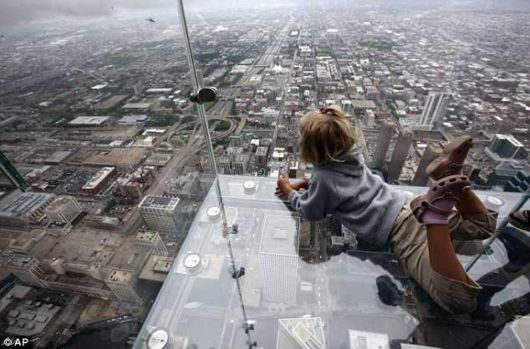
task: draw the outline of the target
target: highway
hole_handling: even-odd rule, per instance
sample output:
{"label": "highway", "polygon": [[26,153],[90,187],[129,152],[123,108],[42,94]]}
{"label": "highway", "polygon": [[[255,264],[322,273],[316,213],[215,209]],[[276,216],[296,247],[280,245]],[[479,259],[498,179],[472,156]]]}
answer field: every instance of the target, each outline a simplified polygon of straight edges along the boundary
{"label": "highway", "polygon": [[[159,175],[156,182],[146,191],[145,195],[159,195],[164,193],[165,186],[170,178],[177,175],[178,173],[191,158],[203,150],[205,145],[202,132],[198,133],[198,124],[190,134],[187,144],[179,149],[175,149],[173,156],[166,166],[162,170]],[[285,24],[272,45],[268,47],[264,53],[259,57],[243,76],[240,81],[243,85],[247,84],[251,77],[256,73],[255,68],[259,72],[264,68],[257,68],[254,66],[269,66],[274,62],[274,58],[279,54],[283,42],[289,33],[292,20]],[[239,134],[242,130],[246,122],[246,117],[242,116],[239,124],[236,128],[234,121],[228,118],[231,109],[227,103],[234,103],[231,101],[219,101],[220,107],[214,106],[213,109],[221,111],[221,115],[216,115],[208,116],[208,120],[216,120],[230,122],[232,126],[226,131],[217,133],[211,130],[213,140],[226,137],[233,133]],[[229,98],[234,99],[240,95],[241,91],[240,85],[236,85]],[[168,132],[173,134],[182,129],[180,123],[175,123]]]}

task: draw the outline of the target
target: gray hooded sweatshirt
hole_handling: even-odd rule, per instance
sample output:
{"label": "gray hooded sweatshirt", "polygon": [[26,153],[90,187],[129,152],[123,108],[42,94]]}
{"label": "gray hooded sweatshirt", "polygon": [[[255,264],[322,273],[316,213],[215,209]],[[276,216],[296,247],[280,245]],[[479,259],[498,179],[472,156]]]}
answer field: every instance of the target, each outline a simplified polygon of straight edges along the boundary
{"label": "gray hooded sweatshirt", "polygon": [[386,245],[393,224],[406,200],[406,195],[387,184],[379,177],[375,175],[365,166],[363,156],[359,153],[354,153],[347,156],[343,162],[337,162],[315,165],[312,175],[309,181],[309,188],[291,192],[288,198],[293,208],[300,212],[304,218],[310,221],[320,220],[331,214],[338,218],[341,223],[365,241],[380,246]]}

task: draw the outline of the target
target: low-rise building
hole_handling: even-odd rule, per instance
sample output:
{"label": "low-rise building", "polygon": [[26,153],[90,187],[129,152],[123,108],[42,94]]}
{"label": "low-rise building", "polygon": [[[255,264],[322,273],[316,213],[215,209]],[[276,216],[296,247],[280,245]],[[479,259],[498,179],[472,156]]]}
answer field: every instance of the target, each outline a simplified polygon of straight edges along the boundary
{"label": "low-rise building", "polygon": [[45,213],[48,221],[53,222],[60,222],[68,224],[72,224],[75,219],[82,213],[82,209],[78,201],[74,197],[68,196],[62,196],[57,198],[53,203],[46,208]]}
{"label": "low-rise building", "polygon": [[69,125],[76,126],[99,126],[103,124],[109,120],[111,116],[80,116],[69,122]]}
{"label": "low-rise building", "polygon": [[81,191],[84,193],[94,195],[98,194],[109,182],[113,178],[117,175],[116,167],[104,167],[99,171],[87,182],[82,186]]}
{"label": "low-rise building", "polygon": [[140,198],[143,194],[144,190],[151,186],[153,182],[158,175],[158,172],[155,166],[144,166],[139,168],[134,172],[130,174],[127,174],[117,179],[117,186],[115,194],[121,196],[127,197],[135,199]]}
{"label": "low-rise building", "polygon": [[54,194],[29,192],[23,192],[15,191],[0,201],[0,226],[6,226],[29,227],[30,224],[37,224],[44,216],[45,209],[51,204],[56,197]]}

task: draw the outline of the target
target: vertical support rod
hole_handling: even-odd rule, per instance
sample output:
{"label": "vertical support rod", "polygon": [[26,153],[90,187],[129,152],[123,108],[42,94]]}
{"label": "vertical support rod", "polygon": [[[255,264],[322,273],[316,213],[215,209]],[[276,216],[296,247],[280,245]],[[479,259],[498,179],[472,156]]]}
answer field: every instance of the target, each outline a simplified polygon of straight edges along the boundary
{"label": "vertical support rod", "polygon": [[[210,160],[212,164],[214,172],[216,178],[214,183],[216,191],[223,222],[223,234],[228,240],[228,245],[230,256],[232,263],[232,270],[234,273],[237,271],[233,254],[230,238],[231,238],[229,230],[220,186],[218,176],[218,172],[214,154],[213,146],[211,141],[209,128],[205,110],[203,105],[199,103],[198,110],[199,118],[202,126],[205,139]],[[183,33],[189,67],[192,77],[193,86],[196,92],[200,89],[200,82],[193,55],[187,22],[184,9],[183,0],[178,0],[178,4],[179,16]],[[248,329],[248,321],[244,304],[240,283],[238,278],[236,278],[236,284],[238,293],[240,300],[242,312],[245,323],[245,328],[248,340],[248,344],[249,348],[254,347],[252,338]]]}
{"label": "vertical support rod", "polygon": [[[199,103],[198,110],[199,119],[201,123],[209,157],[214,172],[215,178],[214,183],[219,206],[221,212],[223,223],[223,235],[228,235],[228,227],[224,204],[218,177],[219,175],[215,159],[213,146],[211,140],[209,127],[205,109],[203,105]],[[194,90],[197,91],[200,89],[200,81],[196,67],[190,40],[189,31],[185,14],[183,0],[177,0],[179,16],[185,47]]]}
{"label": "vertical support rod", "polygon": [[[483,247],[481,250],[465,268],[465,271],[468,272],[491,245],[494,240],[498,238],[502,231],[506,226],[508,224],[509,216],[506,216],[496,229],[495,233]],[[530,197],[530,192],[528,189],[521,197],[511,210],[510,212],[518,211],[527,203]]]}
{"label": "vertical support rod", "polygon": [[[243,317],[245,331],[247,336],[248,344],[250,349],[253,347],[253,342],[249,327],[248,320],[241,288],[240,282],[238,277],[235,279],[239,298]],[[238,272],[237,266],[236,266],[230,239],[228,239],[228,244],[229,252],[232,263],[232,271],[233,275]]]}

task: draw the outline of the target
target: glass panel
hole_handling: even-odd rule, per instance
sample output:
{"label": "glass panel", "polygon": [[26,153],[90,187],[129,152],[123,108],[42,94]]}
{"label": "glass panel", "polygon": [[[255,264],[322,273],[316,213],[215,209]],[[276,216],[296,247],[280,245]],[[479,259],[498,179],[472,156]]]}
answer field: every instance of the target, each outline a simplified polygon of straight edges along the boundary
{"label": "glass panel", "polygon": [[[435,305],[407,275],[394,254],[383,252],[368,252],[353,248],[342,254],[343,240],[331,237],[340,234],[341,226],[331,219],[320,222],[307,222],[277,199],[274,195],[275,179],[241,176],[220,176],[219,180],[229,224],[236,223],[239,229],[230,238],[234,259],[230,257],[226,241],[222,236],[222,224],[217,207],[216,191],[212,188],[204,202],[175,263],[173,272],[169,275],[136,343],[137,348],[148,348],[167,333],[170,348],[247,348],[241,304],[243,304],[248,323],[252,325],[251,338],[262,348],[285,348],[290,343],[324,348],[354,347],[356,341],[368,340],[386,344],[413,343],[441,347],[454,342],[456,347],[472,347],[475,343],[497,342],[500,348],[515,339],[511,325],[504,326],[516,316],[526,314],[528,286],[526,253],[528,236],[510,226],[487,254],[476,263],[470,274],[488,287],[480,299],[486,310],[473,318],[450,315]],[[242,303],[232,274],[232,260],[246,272],[240,279]],[[383,283],[394,283],[397,291],[382,295],[376,285]],[[519,197],[515,194],[501,194],[510,204]],[[501,208],[501,215],[508,212]],[[479,192],[480,197],[488,192]],[[497,336],[503,330],[503,336]]]}

